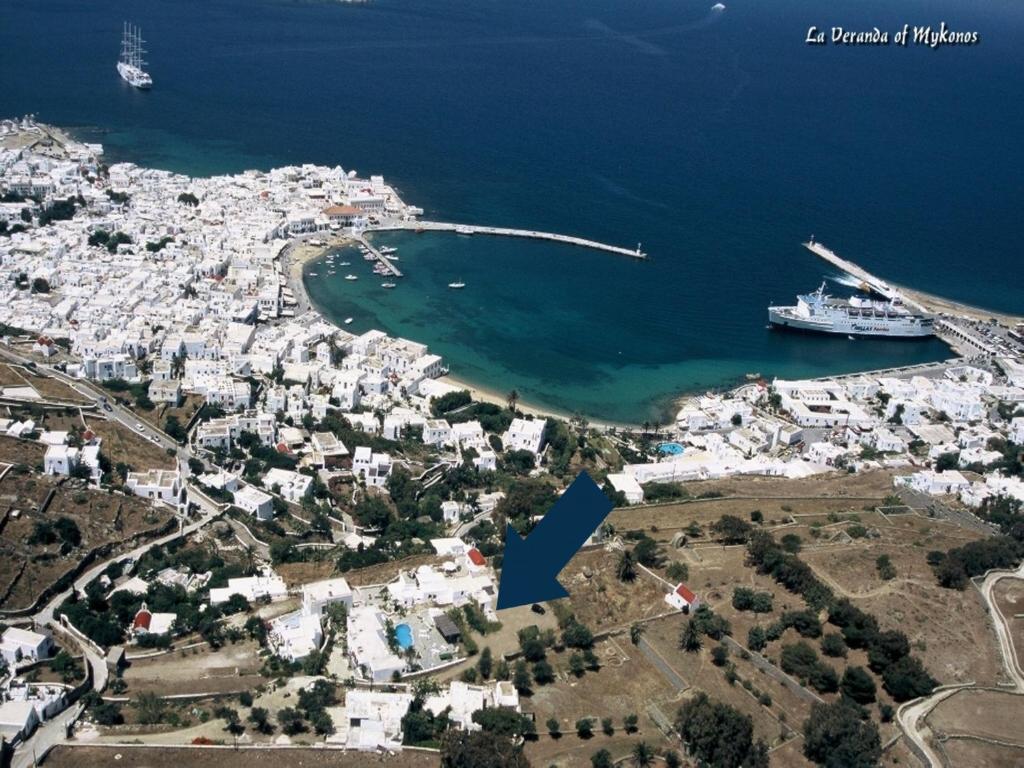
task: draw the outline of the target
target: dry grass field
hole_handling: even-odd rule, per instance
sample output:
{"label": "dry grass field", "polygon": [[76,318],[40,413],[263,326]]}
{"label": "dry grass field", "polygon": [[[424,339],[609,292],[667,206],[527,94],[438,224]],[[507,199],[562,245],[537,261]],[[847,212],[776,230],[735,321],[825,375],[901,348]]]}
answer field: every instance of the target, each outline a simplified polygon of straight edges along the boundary
{"label": "dry grass field", "polygon": [[1018,655],[1024,656],[1024,581],[1017,579],[1004,579],[997,583],[993,591],[993,597],[1000,611],[1010,626],[1011,633]]}
{"label": "dry grass field", "polygon": [[1024,749],[993,744],[970,739],[955,738],[949,740],[940,746],[940,754],[944,756],[947,766],[968,766],[972,768],[1019,768],[1024,762]]}
{"label": "dry grass field", "polygon": [[149,469],[173,469],[175,465],[175,458],[168,455],[164,448],[117,422],[87,415],[86,420],[87,426],[102,439],[101,450],[114,465],[124,462],[139,472]]}
{"label": "dry grass field", "polygon": [[[523,700],[523,710],[534,713],[539,736],[536,742],[527,743],[526,753],[534,766],[556,765],[561,767],[590,766],[590,755],[604,747],[617,757],[628,754],[636,742],[642,740],[657,748],[671,746],[649,715],[647,707],[653,703],[669,718],[674,718],[678,705],[676,691],[665,680],[650,661],[627,641],[624,646],[622,641],[602,641],[595,646],[595,653],[603,660],[601,669],[577,678],[566,672],[568,653],[548,653],[548,660],[558,671],[558,682],[544,686],[535,686],[533,694]],[[594,718],[594,735],[587,740],[576,736],[575,723],[580,718]],[[639,715],[639,731],[634,734],[626,734],[623,728],[623,717],[630,714]],[[558,719],[563,736],[557,739],[549,737],[546,723],[549,718]],[[612,717],[615,731],[611,737],[602,733],[600,720],[605,717]]]}
{"label": "dry grass field", "polygon": [[[56,482],[52,477],[9,474],[0,483],[0,500],[23,511],[19,516],[8,521],[0,538],[0,595],[6,596],[0,605],[9,610],[29,607],[41,592],[78,565],[83,553],[100,546],[133,538],[141,532],[160,527],[174,516],[170,510],[156,508],[139,498],[84,489],[78,482],[66,482],[59,487],[45,514],[40,516],[35,511]],[[37,522],[44,520],[52,522],[62,517],[73,519],[81,534],[81,544],[66,555],[60,555],[60,542],[48,544],[28,544]]]}
{"label": "dry grass field", "polygon": [[672,609],[664,602],[665,586],[640,571],[633,582],[621,582],[615,572],[620,553],[601,548],[578,553],[560,574],[559,581],[570,594],[571,609],[578,619],[596,633],[615,628],[626,628],[635,621],[664,613]]}
{"label": "dry grass field", "polygon": [[956,692],[938,704],[927,717],[927,723],[939,740],[944,736],[971,736],[991,739],[1003,742],[1020,744],[1024,754],[1024,736],[1020,724],[1024,716],[1024,695],[996,690],[968,690]]}
{"label": "dry grass field", "polygon": [[258,655],[259,647],[254,641],[246,640],[234,644],[228,643],[215,651],[205,644],[191,649],[171,652],[149,658],[133,660],[122,675],[128,686],[124,695],[131,697],[147,690],[161,695],[239,692],[245,690],[251,690],[267,682],[258,674],[262,663]]}
{"label": "dry grass field", "polygon": [[344,766],[348,768],[370,768],[375,765],[390,768],[435,768],[438,763],[437,753],[408,751],[391,754],[351,752],[310,748],[265,748],[255,749],[164,747],[151,748],[127,746],[104,747],[100,746],[60,746],[53,750],[43,764],[48,768],[157,768],[258,768],[326,768],[330,766]]}

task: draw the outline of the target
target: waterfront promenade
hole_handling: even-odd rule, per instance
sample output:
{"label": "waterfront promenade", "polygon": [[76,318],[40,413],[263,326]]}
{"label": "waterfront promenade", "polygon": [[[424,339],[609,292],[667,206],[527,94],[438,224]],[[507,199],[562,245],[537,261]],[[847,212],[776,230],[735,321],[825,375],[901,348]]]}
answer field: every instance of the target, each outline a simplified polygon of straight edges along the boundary
{"label": "waterfront promenade", "polygon": [[366,231],[384,231],[409,230],[418,232],[429,231],[443,231],[469,235],[484,235],[514,237],[551,241],[625,256],[642,260],[647,259],[647,254],[641,250],[639,244],[635,250],[574,236],[540,231],[488,226],[471,225],[431,221],[386,219],[379,223],[369,226]]}

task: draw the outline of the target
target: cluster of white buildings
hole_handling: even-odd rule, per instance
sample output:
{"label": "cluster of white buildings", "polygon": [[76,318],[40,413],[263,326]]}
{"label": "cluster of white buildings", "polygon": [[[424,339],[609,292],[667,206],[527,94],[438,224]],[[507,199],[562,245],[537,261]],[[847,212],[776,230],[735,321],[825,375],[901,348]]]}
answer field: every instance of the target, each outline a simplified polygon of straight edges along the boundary
{"label": "cluster of white buildings", "polygon": [[[1000,358],[997,362],[1004,375],[998,379],[991,371],[960,363],[934,368],[929,375],[861,375],[829,380],[784,380],[746,385],[727,395],[709,395],[693,398],[678,412],[676,423],[654,460],[625,466],[621,472],[609,475],[607,480],[633,504],[644,501],[644,484],[711,479],[738,474],[752,474],[797,477],[839,469],[856,470],[873,466],[916,469],[895,482],[924,493],[955,496],[974,509],[990,498],[1003,496],[1024,500],[1021,481],[987,470],[1003,457],[998,444],[1008,441],[1024,446],[1024,416],[1001,418],[997,410],[1024,411],[1024,367],[1015,359]],[[937,472],[935,461],[944,454],[955,454],[957,467]],[[963,472],[981,467],[984,476],[971,480]]]}
{"label": "cluster of white buildings", "polygon": [[[423,344],[373,330],[354,335],[307,311],[299,315],[282,256],[296,237],[345,229],[358,230],[383,218],[411,218],[423,212],[405,204],[381,177],[361,178],[338,167],[306,165],[198,179],[126,163],[102,166],[100,146],[73,142],[44,152],[13,147],[12,135],[42,130],[30,123],[6,123],[0,141],[0,192],[39,197],[1,205],[0,216],[24,229],[0,239],[0,321],[33,333],[35,354],[49,359],[58,340],[65,340],[77,362],[67,364],[68,374],[103,381],[116,378],[148,384],[148,398],[157,404],[180,405],[184,397],[198,398],[224,412],[191,426],[189,439],[196,450],[231,452],[248,432],[263,446],[296,456],[302,469],[350,471],[367,486],[385,487],[394,466],[394,457],[367,444],[344,445],[331,433],[300,429],[298,425],[339,413],[365,434],[399,440],[418,427],[426,444],[457,457],[468,450],[480,472],[497,469],[497,456],[479,422],[453,423],[431,416],[430,400],[456,389],[437,380],[445,371],[442,360]],[[296,504],[308,498],[312,478],[306,473],[274,468],[253,485],[237,481],[215,487],[233,495],[236,504],[263,521],[273,516],[274,496]],[[127,490],[147,498],[175,504],[182,494],[183,472],[132,472]],[[84,462],[99,481],[98,443],[76,447],[53,443],[46,452],[46,472],[67,475]],[[505,450],[527,450],[539,457],[543,447],[544,420],[516,419],[501,437]],[[75,216],[36,226],[40,212],[58,201],[75,200]],[[24,274],[29,282],[45,280],[50,293],[18,289],[14,278]],[[10,425],[31,432],[32,425]]]}

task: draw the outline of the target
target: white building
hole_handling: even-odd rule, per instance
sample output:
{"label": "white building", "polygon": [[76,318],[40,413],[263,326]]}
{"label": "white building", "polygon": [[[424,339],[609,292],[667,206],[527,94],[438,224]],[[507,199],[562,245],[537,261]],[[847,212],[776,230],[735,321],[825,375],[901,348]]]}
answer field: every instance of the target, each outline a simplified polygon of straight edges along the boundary
{"label": "white building", "polygon": [[510,681],[495,681],[479,685],[474,685],[459,681],[453,681],[447,689],[426,697],[423,707],[437,716],[449,708],[449,720],[464,731],[476,731],[482,728],[472,720],[473,712],[500,707],[520,711],[519,695]]}
{"label": "white building", "polygon": [[316,615],[310,615],[297,611],[282,616],[272,621],[267,636],[268,644],[277,656],[292,661],[297,661],[305,658],[318,649],[323,641],[323,635],[320,617]]}
{"label": "white building", "polygon": [[612,473],[607,476],[607,480],[616,491],[624,494],[628,504],[638,504],[643,502],[644,498],[644,493],[642,488],[633,475],[624,473]]}
{"label": "white building", "polygon": [[339,708],[339,717],[333,719],[342,726],[331,740],[342,741],[351,749],[364,750],[401,749],[403,739],[402,720],[413,700],[413,694],[351,689],[346,692],[344,709]]}
{"label": "white building", "polygon": [[264,569],[259,575],[249,577],[228,579],[228,587],[210,589],[209,599],[212,605],[220,604],[228,601],[233,594],[238,594],[246,598],[250,603],[262,598],[268,598],[272,601],[284,599],[288,593],[286,584],[279,576],[268,569]]}
{"label": "white building", "polygon": [[69,476],[79,462],[79,450],[67,445],[50,445],[44,455],[44,473],[50,475]]}
{"label": "white building", "polygon": [[50,637],[17,627],[8,627],[0,638],[0,654],[12,669],[16,663],[23,661],[33,661],[48,658],[53,650],[53,644]]}
{"label": "white building", "polygon": [[158,500],[171,504],[177,504],[182,490],[179,472],[160,469],[152,469],[144,472],[129,472],[125,482],[125,487],[134,494],[145,498]]}
{"label": "white building", "polygon": [[286,500],[295,503],[301,503],[310,489],[313,478],[307,475],[275,467],[269,470],[264,476],[262,482],[265,488],[275,490]]}
{"label": "white building", "polygon": [[378,682],[391,681],[396,673],[400,674],[406,670],[406,662],[392,651],[388,643],[384,616],[376,609],[370,606],[356,606],[348,613],[347,628],[347,646],[353,668],[360,671],[360,676]]}
{"label": "white building", "polygon": [[895,486],[902,485],[919,492],[934,495],[949,495],[958,494],[962,491],[969,488],[970,484],[959,471],[953,470],[938,472],[930,470],[926,470],[909,475],[892,478]]}
{"label": "white building", "polygon": [[239,488],[233,493],[235,505],[262,521],[273,519],[274,514],[273,507],[273,497],[252,486],[247,485]]}
{"label": "white building", "polygon": [[351,611],[353,604],[353,593],[346,579],[340,577],[319,581],[304,585],[302,589],[302,610],[304,614],[318,617],[322,615],[327,606],[339,603],[344,604],[347,610]]}
{"label": "white building", "polygon": [[352,468],[354,474],[362,478],[367,485],[381,487],[385,485],[390,474],[392,465],[390,454],[374,452],[368,447],[360,446],[355,449]]}
{"label": "white building", "polygon": [[514,418],[508,429],[502,436],[502,445],[505,450],[524,450],[537,455],[540,451],[543,441],[545,426],[545,421],[538,419],[531,420],[522,418]]}

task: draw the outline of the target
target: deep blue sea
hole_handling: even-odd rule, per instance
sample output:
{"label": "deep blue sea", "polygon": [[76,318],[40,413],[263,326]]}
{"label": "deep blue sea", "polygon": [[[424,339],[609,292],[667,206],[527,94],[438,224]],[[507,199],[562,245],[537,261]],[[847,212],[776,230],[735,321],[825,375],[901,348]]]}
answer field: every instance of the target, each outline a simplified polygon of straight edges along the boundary
{"label": "deep blue sea", "polygon": [[[650,263],[549,244],[447,235],[394,236],[407,276],[395,291],[383,291],[362,261],[352,260],[362,279],[348,283],[313,266],[308,288],[323,310],[336,319],[353,316],[352,330],[376,327],[427,342],[447,359],[455,375],[504,392],[515,387],[526,401],[612,419],[638,421],[665,413],[673,394],[733,384],[747,373],[803,377],[947,357],[944,344],[798,336],[767,330],[765,307],[816,287],[832,271],[798,245],[810,235],[888,279],[979,305],[1024,313],[1020,210],[1024,195],[1023,7],[1018,0],[838,0],[834,2],[727,0],[725,12],[711,13],[712,0],[378,0],[363,5],[279,0],[4,0],[0,9],[0,116],[30,112],[106,144],[109,156],[198,175],[311,161],[385,175],[430,217],[571,233],[632,247],[641,240]],[[980,45],[954,48],[807,46],[807,27],[895,30],[944,22],[954,29],[979,31]],[[143,26],[155,88],[147,94],[130,90],[114,72],[123,19]],[[460,277],[468,287],[457,294],[444,287]]]}

